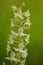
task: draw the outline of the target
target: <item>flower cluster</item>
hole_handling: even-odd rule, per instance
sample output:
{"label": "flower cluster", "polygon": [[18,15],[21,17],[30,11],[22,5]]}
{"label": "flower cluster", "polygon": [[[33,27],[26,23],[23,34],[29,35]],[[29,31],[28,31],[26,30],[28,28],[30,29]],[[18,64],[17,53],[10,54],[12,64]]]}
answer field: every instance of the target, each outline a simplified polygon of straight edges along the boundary
{"label": "flower cluster", "polygon": [[[27,53],[27,48],[26,47],[29,42],[29,40],[30,34],[25,33],[25,30],[29,30],[31,24],[30,21],[30,13],[28,9],[25,13],[24,11],[23,13],[22,8],[17,8],[16,6],[12,6],[13,14],[13,16],[15,17],[11,18],[11,27],[10,25],[11,31],[8,38],[7,45],[7,49],[6,47],[7,53],[7,57],[5,57],[5,59],[10,60],[12,64],[13,65],[13,62],[15,62],[15,65],[25,65],[26,58],[28,54]],[[4,63],[3,63],[4,65],[6,64]]]}

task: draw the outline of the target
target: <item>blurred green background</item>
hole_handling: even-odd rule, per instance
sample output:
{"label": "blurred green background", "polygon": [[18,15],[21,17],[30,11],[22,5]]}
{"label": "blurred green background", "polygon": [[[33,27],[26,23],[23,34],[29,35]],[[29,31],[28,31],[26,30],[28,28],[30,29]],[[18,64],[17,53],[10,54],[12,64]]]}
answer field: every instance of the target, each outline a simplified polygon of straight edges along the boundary
{"label": "blurred green background", "polygon": [[30,39],[30,44],[28,46],[28,52],[29,54],[27,58],[26,65],[43,65],[43,0],[0,0],[0,65],[2,65],[2,63],[4,60],[4,58],[6,54],[6,44],[8,43],[6,43],[8,36],[10,32],[10,26],[9,28],[10,24],[10,19],[12,14],[11,13],[10,8],[13,4],[17,6],[18,7],[23,3],[21,2],[25,2],[26,4],[26,5],[25,9],[29,9],[31,14],[30,19],[31,23],[32,23],[30,31],[31,36]]}

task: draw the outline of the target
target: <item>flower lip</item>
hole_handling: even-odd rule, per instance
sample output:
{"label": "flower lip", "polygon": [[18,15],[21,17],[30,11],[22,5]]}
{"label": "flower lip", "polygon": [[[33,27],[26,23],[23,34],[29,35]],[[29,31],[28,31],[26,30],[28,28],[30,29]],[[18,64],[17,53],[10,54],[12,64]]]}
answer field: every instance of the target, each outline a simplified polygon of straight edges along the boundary
{"label": "flower lip", "polygon": [[10,60],[17,62],[20,62],[20,60],[15,58],[5,57],[5,59]]}
{"label": "flower lip", "polygon": [[4,61],[3,64],[4,65],[6,65]]}

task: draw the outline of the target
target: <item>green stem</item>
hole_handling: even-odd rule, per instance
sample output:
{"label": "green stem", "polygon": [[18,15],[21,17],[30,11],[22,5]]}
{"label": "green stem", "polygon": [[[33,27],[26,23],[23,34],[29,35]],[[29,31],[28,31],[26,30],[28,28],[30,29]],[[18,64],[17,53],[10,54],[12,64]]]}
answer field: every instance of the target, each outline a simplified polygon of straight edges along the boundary
{"label": "green stem", "polygon": [[11,61],[11,65],[13,65],[12,60]]}

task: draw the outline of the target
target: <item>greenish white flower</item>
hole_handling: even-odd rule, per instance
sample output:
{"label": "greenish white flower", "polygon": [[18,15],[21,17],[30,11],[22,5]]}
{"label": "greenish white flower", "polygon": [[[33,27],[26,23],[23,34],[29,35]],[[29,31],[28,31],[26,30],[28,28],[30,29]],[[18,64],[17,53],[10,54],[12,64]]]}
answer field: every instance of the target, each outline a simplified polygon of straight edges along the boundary
{"label": "greenish white flower", "polygon": [[9,40],[7,41],[9,44],[13,44],[14,42],[14,41],[11,35],[9,35]]}
{"label": "greenish white flower", "polygon": [[18,36],[18,33],[17,33],[12,30],[11,31],[12,38],[14,35],[14,37]]}
{"label": "greenish white flower", "polygon": [[13,48],[15,51],[19,51],[19,49],[14,47]]}
{"label": "greenish white flower", "polygon": [[13,11],[16,11],[17,9],[17,7],[13,5],[12,7],[11,7]]}
{"label": "greenish white flower", "polygon": [[20,17],[18,18],[23,19],[22,15],[19,14],[14,12],[14,17]]}
{"label": "greenish white flower", "polygon": [[28,21],[27,21],[23,24],[26,25],[30,26],[32,24]]}
{"label": "greenish white flower", "polygon": [[20,36],[26,36],[28,34],[20,33]]}
{"label": "greenish white flower", "polygon": [[22,57],[25,58],[27,57],[27,51],[25,54],[21,54]]}
{"label": "greenish white flower", "polygon": [[11,28],[15,26],[14,23],[13,19],[11,19]]}
{"label": "greenish white flower", "polygon": [[18,49],[23,49],[25,47],[24,42],[21,42],[18,47],[20,48]]}
{"label": "greenish white flower", "polygon": [[28,43],[29,42],[30,34],[28,34],[25,39],[26,42]]}
{"label": "greenish white flower", "polygon": [[31,16],[30,15],[29,11],[28,9],[25,13],[24,11],[24,16],[27,17]]}
{"label": "greenish white flower", "polygon": [[19,49],[19,52],[24,53],[24,54],[27,53],[27,50],[25,50]]}
{"label": "greenish white flower", "polygon": [[10,46],[11,45],[7,44],[7,49],[6,47],[7,52],[8,52],[12,51],[10,50]]}
{"label": "greenish white flower", "polygon": [[19,31],[19,35],[22,36],[26,36],[25,32],[24,34],[23,32],[23,28],[20,28]]}
{"label": "greenish white flower", "polygon": [[26,25],[30,26],[31,25],[29,16],[26,20],[27,21],[23,24]]}

